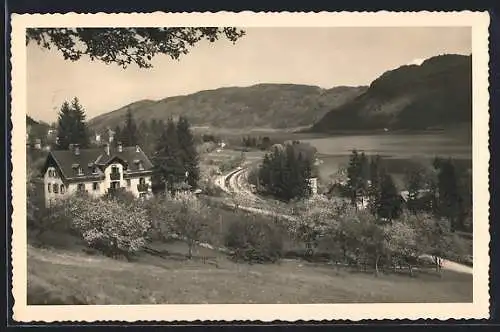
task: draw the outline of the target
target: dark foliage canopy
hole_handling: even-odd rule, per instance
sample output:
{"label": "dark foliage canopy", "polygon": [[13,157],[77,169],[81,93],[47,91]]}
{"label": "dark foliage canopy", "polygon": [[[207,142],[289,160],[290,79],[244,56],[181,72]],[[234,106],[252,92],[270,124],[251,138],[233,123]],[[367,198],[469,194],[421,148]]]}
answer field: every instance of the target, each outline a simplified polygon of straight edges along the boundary
{"label": "dark foliage canopy", "polygon": [[107,64],[115,63],[124,68],[133,63],[142,68],[152,68],[151,59],[158,54],[165,54],[176,60],[182,55],[188,54],[191,47],[203,40],[214,42],[221,38],[225,38],[234,43],[244,35],[244,31],[231,27],[166,27],[164,28],[28,28],[26,34],[26,44],[34,42],[43,48],[50,49],[54,47],[62,53],[65,60],[79,61],[83,55],[89,56],[91,60],[98,60]]}

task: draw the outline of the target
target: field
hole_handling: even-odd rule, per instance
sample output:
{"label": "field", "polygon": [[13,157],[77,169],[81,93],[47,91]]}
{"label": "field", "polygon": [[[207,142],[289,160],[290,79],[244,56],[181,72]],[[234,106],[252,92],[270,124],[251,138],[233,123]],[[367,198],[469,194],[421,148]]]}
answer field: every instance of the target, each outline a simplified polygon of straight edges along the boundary
{"label": "field", "polygon": [[222,253],[200,247],[193,260],[185,260],[186,247],[181,243],[174,243],[161,246],[161,250],[168,250],[168,255],[163,258],[142,252],[132,262],[116,260],[95,254],[87,254],[75,239],[57,235],[59,247],[40,248],[28,245],[28,304],[170,304],[239,303],[308,303],[441,302],[472,302],[472,275],[444,271],[441,278],[432,272],[421,271],[412,278],[406,273],[389,273],[376,277],[371,273],[357,272],[324,264],[317,264],[296,260],[284,260],[279,264],[238,264],[231,261]]}

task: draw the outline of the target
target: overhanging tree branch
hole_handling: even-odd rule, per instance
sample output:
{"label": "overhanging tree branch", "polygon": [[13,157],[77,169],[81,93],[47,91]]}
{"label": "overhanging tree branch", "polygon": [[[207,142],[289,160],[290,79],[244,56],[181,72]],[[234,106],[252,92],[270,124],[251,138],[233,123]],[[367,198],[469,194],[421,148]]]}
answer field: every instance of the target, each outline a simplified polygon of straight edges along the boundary
{"label": "overhanging tree branch", "polygon": [[169,27],[167,28],[28,28],[26,34],[26,45],[33,41],[42,48],[49,49],[54,47],[62,53],[64,59],[74,61],[80,60],[83,55],[89,56],[91,60],[98,60],[107,64],[114,63],[124,68],[133,63],[142,68],[152,68],[151,60],[154,56],[160,54],[167,55],[177,61],[182,55],[186,55],[195,44],[203,40],[214,42],[221,38],[225,38],[234,43],[246,33],[242,29],[231,27]]}

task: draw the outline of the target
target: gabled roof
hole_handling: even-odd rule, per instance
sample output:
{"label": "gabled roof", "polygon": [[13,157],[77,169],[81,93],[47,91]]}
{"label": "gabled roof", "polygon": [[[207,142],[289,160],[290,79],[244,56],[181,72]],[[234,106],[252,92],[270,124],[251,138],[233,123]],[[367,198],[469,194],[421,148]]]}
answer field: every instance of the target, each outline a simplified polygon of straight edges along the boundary
{"label": "gabled roof", "polygon": [[94,177],[97,175],[92,173],[94,171],[93,167],[88,167],[89,164],[94,164],[94,160],[104,151],[101,149],[81,149],[79,155],[75,155],[74,152],[67,150],[55,150],[50,152],[45,165],[42,171],[43,174],[50,163],[51,158],[61,171],[63,177],[67,179],[70,178],[77,177],[76,170],[77,167],[81,167],[83,173],[83,177]]}
{"label": "gabled roof", "polygon": [[[83,179],[98,178],[102,176],[102,169],[118,158],[119,162],[124,162],[127,166],[127,170],[131,172],[142,172],[152,170],[153,166],[150,160],[141,149],[137,152],[136,147],[123,147],[121,153],[115,148],[110,148],[110,155],[105,153],[104,148],[84,149],[80,149],[79,155],[75,155],[74,151],[66,150],[59,150],[51,151],[41,172],[44,173],[49,165],[54,164],[60,169],[63,177],[67,179],[76,178]],[[81,167],[84,176],[77,176],[77,167]],[[139,163],[133,161],[139,161],[144,169],[140,170]],[[94,173],[95,170],[94,165],[98,168],[98,172]]]}
{"label": "gabled roof", "polygon": [[101,156],[98,162],[100,166],[101,165],[107,165],[114,160],[118,158],[126,163],[128,167],[128,170],[133,172],[140,170],[139,165],[136,161],[141,162],[144,170],[151,170],[154,166],[144,152],[139,148],[137,152],[136,147],[123,147],[121,153],[115,148],[110,148],[110,154],[107,156],[101,148]]}

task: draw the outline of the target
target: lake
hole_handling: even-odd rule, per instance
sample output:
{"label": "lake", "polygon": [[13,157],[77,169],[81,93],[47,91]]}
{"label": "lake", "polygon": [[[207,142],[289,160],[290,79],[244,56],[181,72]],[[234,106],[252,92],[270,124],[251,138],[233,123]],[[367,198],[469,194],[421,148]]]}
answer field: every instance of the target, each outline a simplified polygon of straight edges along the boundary
{"label": "lake", "polygon": [[347,166],[350,155],[353,149],[364,152],[368,155],[380,155],[383,159],[387,169],[395,178],[396,182],[401,183],[403,175],[408,168],[416,164],[430,164],[436,156],[454,158],[458,164],[470,168],[472,161],[472,144],[466,136],[439,132],[434,133],[402,134],[391,133],[383,134],[349,135],[341,135],[325,137],[301,138],[301,142],[307,142],[317,148],[319,159],[323,161],[319,167],[321,176],[324,180],[337,172],[338,168]]}

